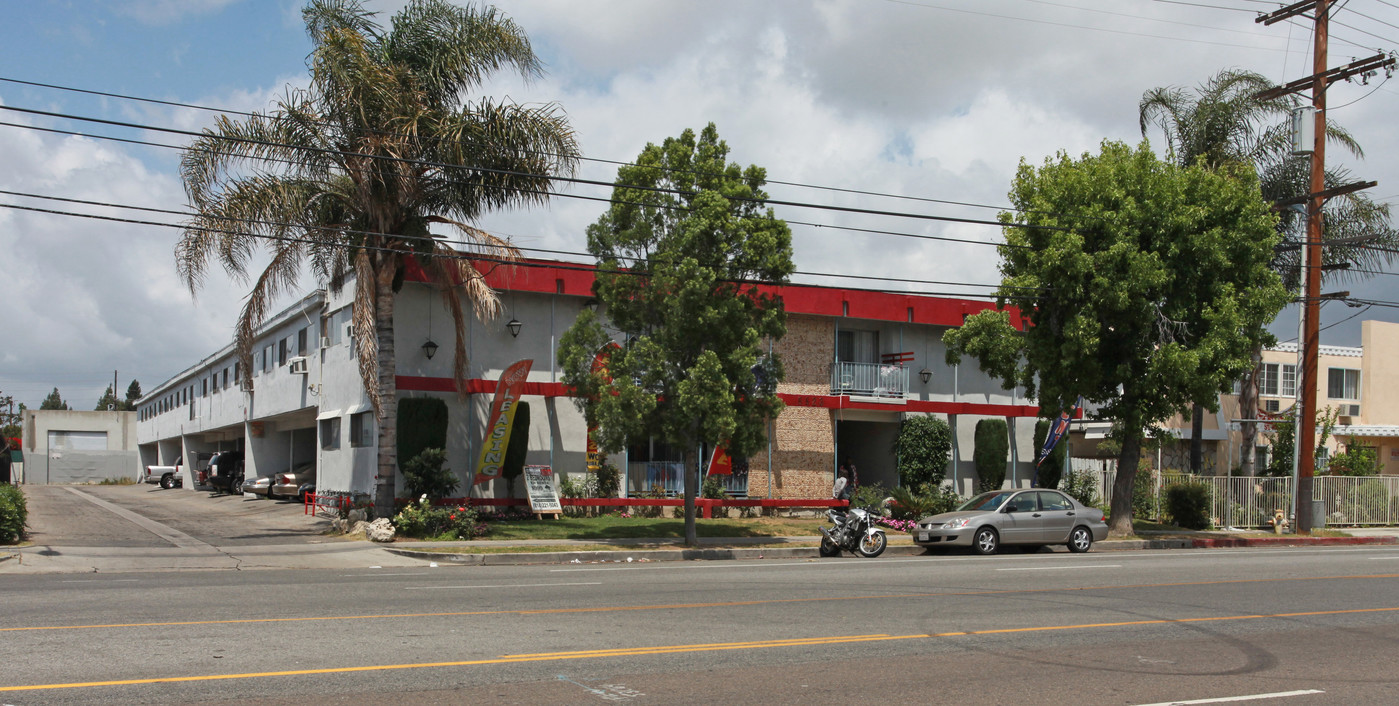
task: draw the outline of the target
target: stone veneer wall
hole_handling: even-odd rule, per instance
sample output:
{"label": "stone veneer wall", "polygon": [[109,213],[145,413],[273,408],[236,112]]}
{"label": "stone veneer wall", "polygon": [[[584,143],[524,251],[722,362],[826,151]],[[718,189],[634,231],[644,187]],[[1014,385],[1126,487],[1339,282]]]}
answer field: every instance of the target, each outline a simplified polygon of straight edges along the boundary
{"label": "stone veneer wall", "polygon": [[[835,428],[830,409],[788,406],[773,423],[770,432],[772,470],[768,469],[768,454],[761,451],[750,459],[748,497],[797,498],[824,498],[829,496],[834,478],[835,452]],[[785,379],[778,387],[779,393],[827,396],[830,392],[830,365],[834,354],[835,320],[828,317],[788,315],[787,334],[774,348],[784,364]]]}

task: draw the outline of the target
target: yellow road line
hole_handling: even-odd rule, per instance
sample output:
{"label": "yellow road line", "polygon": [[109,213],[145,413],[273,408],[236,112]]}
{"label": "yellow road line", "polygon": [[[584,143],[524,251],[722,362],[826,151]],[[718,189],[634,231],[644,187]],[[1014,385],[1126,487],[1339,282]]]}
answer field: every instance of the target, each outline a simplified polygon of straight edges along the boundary
{"label": "yellow road line", "polygon": [[506,655],[494,658],[458,661],[331,668],[231,674],[8,686],[0,686],[0,692],[67,689],[258,678],[473,666],[637,656],[731,650],[761,649],[884,641],[1072,630],[1083,630],[1148,625],[1160,625],[1223,621],[1289,618],[1399,611],[1399,607],[1373,608],[1169,619],[1044,626],[922,634],[894,635],[880,634],[814,637],[742,642],[707,643]]}
{"label": "yellow road line", "polygon": [[1315,577],[1288,577],[1146,584],[1130,584],[1118,586],[1090,586],[1086,587],[882,594],[844,596],[669,604],[476,611],[401,613],[342,616],[312,616],[281,618],[259,618],[50,626],[0,627],[0,633],[11,632],[190,626],[236,624],[334,621],[502,615],[535,615],[718,608],[815,602],[974,596],[994,596],[1110,590],[1282,582],[1353,580],[1399,578],[1399,573],[1386,574]]}

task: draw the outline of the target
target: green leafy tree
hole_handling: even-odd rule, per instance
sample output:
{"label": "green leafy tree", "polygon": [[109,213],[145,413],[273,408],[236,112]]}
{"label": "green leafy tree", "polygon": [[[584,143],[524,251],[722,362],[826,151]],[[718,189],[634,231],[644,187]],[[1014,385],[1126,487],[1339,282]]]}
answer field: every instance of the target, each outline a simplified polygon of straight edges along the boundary
{"label": "green leafy tree", "polygon": [[940,418],[929,415],[915,415],[904,417],[893,447],[897,460],[900,485],[916,494],[931,493],[937,490],[944,480],[952,448],[952,433],[949,424]]}
{"label": "green leafy tree", "polygon": [[[1289,114],[1300,103],[1293,94],[1261,99],[1258,94],[1275,86],[1269,79],[1252,71],[1223,70],[1192,91],[1179,87],[1154,88],[1145,93],[1139,106],[1140,124],[1144,138],[1153,125],[1163,130],[1168,157],[1183,167],[1199,164],[1210,170],[1231,169],[1244,165],[1256,168],[1262,198],[1270,203],[1310,194],[1310,161],[1292,157]],[[1376,237],[1380,249],[1354,244],[1328,244],[1323,251],[1324,277],[1330,280],[1362,279],[1393,259],[1399,235],[1391,225],[1389,205],[1375,202],[1359,191],[1328,200],[1324,208],[1323,241],[1342,241],[1364,235]],[[1301,289],[1301,243],[1306,237],[1306,214],[1289,208],[1280,211],[1277,229],[1285,236],[1272,265],[1293,293]],[[1258,409],[1257,373],[1261,362],[1261,348],[1253,352],[1253,366],[1242,375],[1240,401],[1244,411]],[[1257,422],[1242,421],[1241,473],[1254,475]],[[1196,404],[1192,418],[1191,470],[1200,472],[1205,404]],[[1360,158],[1364,155],[1358,142],[1338,124],[1327,121],[1328,140]],[[1327,169],[1325,183],[1329,189],[1353,181],[1343,169]],[[1348,262],[1356,267],[1335,267]]]}
{"label": "green leafy tree", "polygon": [[12,438],[20,438],[22,434],[22,427],[21,423],[25,407],[21,402],[17,407],[12,395],[0,395],[0,450],[7,448],[6,440]]}
{"label": "green leafy tree", "polygon": [[58,388],[55,387],[51,393],[41,402],[40,410],[68,410],[69,406],[63,400],[60,395]]}
{"label": "green leafy tree", "polygon": [[142,395],[142,390],[139,381],[133,379],[126,391],[124,400],[120,403],[119,408],[126,411],[135,411],[138,401]]}
{"label": "green leafy tree", "polygon": [[697,450],[701,442],[724,445],[734,458],[746,458],[763,444],[766,421],[783,409],[773,390],[783,371],[776,356],[764,356],[768,344],[786,334],[783,303],[759,285],[784,283],[793,270],[789,228],[764,205],[765,170],[727,162],[728,149],[712,123],[697,135],[691,129],[658,145],[648,143],[633,165],[619,168],[611,208],[588,229],[588,245],[598,264],[594,291],[605,310],[609,328],[628,343],[611,352],[606,373],[591,370],[595,356],[612,338],[595,313],[585,310],[561,338],[559,355],[565,382],[577,391],[576,403],[596,430],[600,448],[610,454],[621,450],[630,439],[656,438],[684,451],[685,542],[696,544],[694,517],[700,465]]}
{"label": "green leafy tree", "polygon": [[983,419],[978,421],[975,427],[973,457],[978,479],[978,491],[983,492],[1000,489],[1004,484],[1008,459],[1009,446],[1008,425],[1005,419]]}
{"label": "green leafy tree", "polygon": [[104,393],[99,399],[94,411],[106,411],[110,409],[114,411],[121,411],[123,407],[121,402],[114,394],[113,388],[110,384],[106,389]]}
{"label": "green leafy tree", "polygon": [[1069,410],[1079,394],[1117,422],[1113,430],[1121,444],[1117,479],[1111,494],[1111,530],[1118,535],[1131,533],[1131,492],[1146,431],[1201,400],[1214,399],[1252,365],[1251,352],[1271,339],[1264,328],[1289,298],[1270,262],[1277,236],[1274,217],[1258,195],[1257,181],[1244,169],[1216,172],[1162,162],[1145,144],[1133,149],[1122,143],[1104,142],[1100,153],[1073,159],[1062,153],[1037,169],[1022,163],[1010,194],[1016,211],[1002,214],[1007,242],[1002,247],[1000,305],[1014,298],[1027,322],[1023,334],[1011,326],[1007,310],[989,310],[968,318],[964,326],[944,334],[949,365],[969,354],[1009,389],[1018,383],[1050,413]]}
{"label": "green leafy tree", "polygon": [[494,9],[456,6],[443,0],[412,0],[383,28],[358,0],[312,0],[302,12],[312,43],[309,88],[290,90],[272,111],[237,120],[222,117],[183,154],[182,171],[186,192],[195,213],[176,249],[178,271],[193,293],[199,289],[212,260],[242,280],[258,249],[266,249],[270,263],[256,276],[235,329],[244,387],[252,390],[251,343],[275,296],[294,287],[307,264],[318,279],[337,292],[353,275],[355,296],[353,322],[360,375],[378,420],[376,509],[382,517],[392,513],[397,465],[394,306],[411,257],[440,292],[456,330],[454,375],[462,395],[466,378],[463,301],[485,320],[499,313],[499,300],[477,269],[429,228],[444,225],[473,243],[472,252],[499,260],[519,258],[511,244],[470,225],[489,210],[544,202],[554,186],[553,175],[572,172],[579,152],[572,131],[556,105],[524,106],[471,96],[497,70],[514,70],[527,79],[541,75],[541,65],[522,29]]}

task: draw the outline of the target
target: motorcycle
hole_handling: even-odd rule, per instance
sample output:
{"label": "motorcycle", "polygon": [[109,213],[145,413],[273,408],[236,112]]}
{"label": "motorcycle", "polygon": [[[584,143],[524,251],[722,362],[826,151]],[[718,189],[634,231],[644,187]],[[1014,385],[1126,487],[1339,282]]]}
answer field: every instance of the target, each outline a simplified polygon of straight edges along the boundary
{"label": "motorcycle", "polygon": [[887,547],[887,538],[884,531],[876,522],[876,517],[883,513],[873,508],[852,508],[848,510],[832,508],[827,511],[827,518],[834,526],[830,528],[821,527],[822,539],[818,552],[821,557],[836,557],[844,550],[860,556],[872,558],[880,555]]}

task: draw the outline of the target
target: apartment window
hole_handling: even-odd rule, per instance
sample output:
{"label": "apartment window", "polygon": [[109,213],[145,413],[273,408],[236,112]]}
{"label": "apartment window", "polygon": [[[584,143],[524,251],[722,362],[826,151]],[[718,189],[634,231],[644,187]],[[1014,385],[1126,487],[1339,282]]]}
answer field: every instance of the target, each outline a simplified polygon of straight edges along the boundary
{"label": "apartment window", "polygon": [[287,364],[288,350],[288,339],[285,338],[278,341],[278,366],[284,366]]}
{"label": "apartment window", "polygon": [[1296,396],[1297,377],[1295,364],[1264,363],[1260,368],[1259,383],[1259,392],[1261,396],[1283,397],[1292,398]]}
{"label": "apartment window", "polygon": [[222,388],[226,390],[229,386],[229,369],[225,367],[222,372]]}
{"label": "apartment window", "polygon": [[203,380],[201,384],[201,396],[207,397],[209,392],[209,385],[207,380]]}
{"label": "apartment window", "polygon": [[848,330],[839,332],[837,338],[837,346],[838,360],[845,362],[876,363],[880,360],[877,354],[878,346],[878,331],[860,331]]}
{"label": "apartment window", "polygon": [[1359,393],[1360,371],[1354,369],[1328,368],[1328,397],[1332,399],[1359,400]]}
{"label": "apartment window", "polygon": [[238,382],[239,378],[239,374],[240,370],[238,361],[233,364],[232,377],[235,382]]}
{"label": "apartment window", "polygon": [[351,447],[368,447],[373,445],[374,423],[372,411],[367,411],[351,415]]}
{"label": "apartment window", "polygon": [[273,346],[270,344],[264,348],[263,356],[264,364],[263,372],[270,372],[273,367]]}
{"label": "apartment window", "polygon": [[320,421],[320,430],[321,448],[324,450],[334,450],[340,448],[340,418],[335,417],[321,420]]}
{"label": "apartment window", "polygon": [[1297,393],[1297,371],[1295,365],[1287,364],[1281,365],[1280,384],[1280,391],[1282,397],[1295,398]]}
{"label": "apartment window", "polygon": [[310,327],[299,329],[297,336],[297,356],[306,356],[308,351],[308,340]]}

